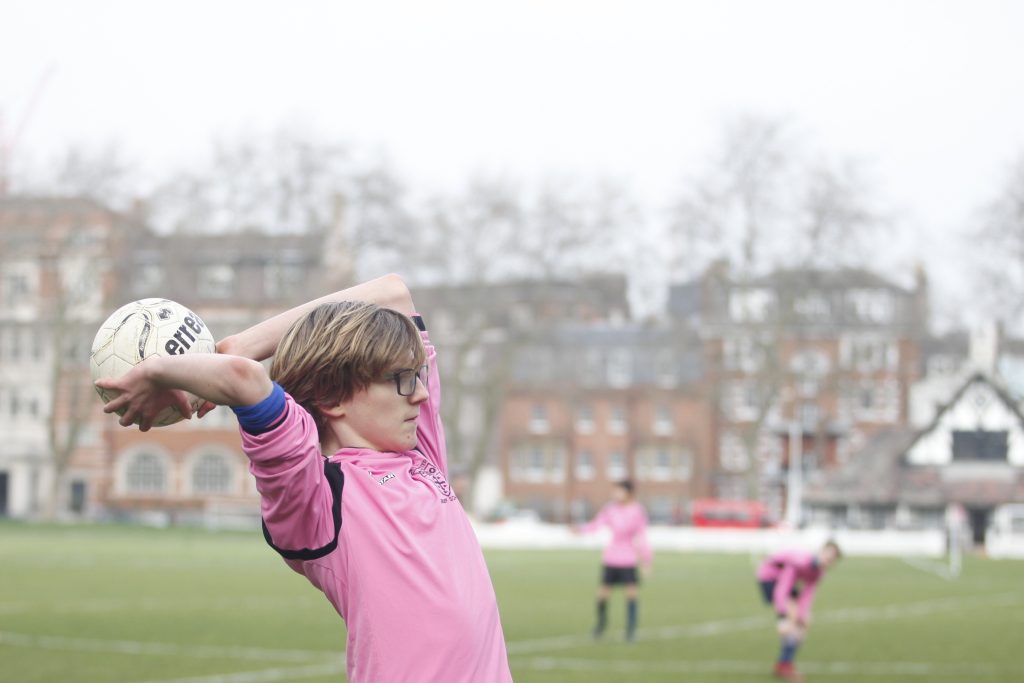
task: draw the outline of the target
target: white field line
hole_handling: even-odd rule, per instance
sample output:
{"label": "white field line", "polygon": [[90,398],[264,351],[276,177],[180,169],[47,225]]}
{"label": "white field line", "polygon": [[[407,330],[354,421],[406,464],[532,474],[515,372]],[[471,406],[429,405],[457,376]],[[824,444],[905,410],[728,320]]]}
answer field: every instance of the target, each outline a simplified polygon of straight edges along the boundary
{"label": "white field line", "polygon": [[[771,663],[737,660],[667,661],[611,660],[571,658],[535,657],[518,662],[517,666],[546,671],[612,671],[622,673],[728,673],[766,677],[771,667]],[[799,668],[804,672],[819,675],[902,676],[948,677],[964,680],[964,677],[994,676],[1019,673],[1024,674],[1024,667],[1002,667],[980,663],[953,663],[943,664],[920,662],[801,662]]]}
{"label": "white field line", "polygon": [[950,581],[956,578],[950,570],[948,565],[931,562],[919,558],[909,557],[905,557],[901,560],[909,566],[928,573],[948,581]]}
{"label": "white field line", "polygon": [[[965,598],[946,598],[878,607],[851,608],[834,610],[820,614],[815,620],[819,623],[842,623],[924,616],[936,613],[972,608],[1015,605],[1024,602],[1024,596],[1011,592]],[[688,637],[711,636],[769,627],[773,621],[766,615],[717,620],[699,623],[638,630],[637,634],[638,640],[670,640]],[[581,634],[567,635],[508,643],[509,655],[517,655],[571,648],[595,642],[589,636]]]}
{"label": "white field line", "polygon": [[321,676],[332,676],[344,672],[346,668],[345,660],[339,662],[325,663],[299,667],[282,667],[253,671],[169,679],[152,679],[143,683],[266,683],[278,681],[292,681]]}
{"label": "white field line", "polygon": [[225,658],[247,660],[277,660],[303,662],[337,656],[336,652],[323,651],[231,646],[219,646],[124,640],[113,640],[41,635],[34,635],[0,631],[0,646],[18,647],[39,649],[138,655],[159,655],[206,658]]}
{"label": "white field line", "polygon": [[96,613],[120,611],[157,611],[236,610],[241,607],[250,610],[273,610],[303,606],[319,605],[320,601],[307,598],[265,598],[249,597],[240,598],[208,600],[165,598],[120,599],[108,598],[67,600],[51,603],[32,601],[0,603],[0,614],[37,613],[41,611],[53,613]]}

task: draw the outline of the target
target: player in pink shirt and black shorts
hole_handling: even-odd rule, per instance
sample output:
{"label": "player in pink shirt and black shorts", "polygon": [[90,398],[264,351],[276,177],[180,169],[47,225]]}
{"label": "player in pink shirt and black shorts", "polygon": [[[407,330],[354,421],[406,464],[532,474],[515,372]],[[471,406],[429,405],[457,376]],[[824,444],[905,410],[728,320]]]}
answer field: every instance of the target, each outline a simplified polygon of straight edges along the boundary
{"label": "player in pink shirt and black shorts", "polygon": [[[108,413],[125,407],[120,423],[126,427],[138,419],[144,431],[164,406],[175,405],[188,417],[192,415],[184,390],[208,400],[200,416],[217,404],[231,406],[239,421],[242,443],[260,494],[264,537],[293,570],[321,590],[348,626],[346,665],[350,683],[505,683],[512,680],[494,591],[476,535],[448,480],[445,440],[440,414],[440,381],[436,368],[436,354],[404,283],[396,276],[386,276],[292,309],[217,344],[220,353],[151,357],[120,378],[97,383],[123,392],[104,407]],[[269,374],[259,361],[274,356]]]}
{"label": "player in pink shirt and black shorts", "polygon": [[630,641],[635,639],[638,615],[638,566],[642,560],[644,572],[649,573],[652,560],[652,552],[646,537],[647,515],[642,505],[634,500],[632,482],[624,479],[613,487],[613,500],[604,506],[593,520],[577,529],[578,533],[589,533],[604,527],[611,529],[612,537],[604,551],[601,581],[597,594],[597,621],[593,632],[595,639],[603,635],[607,622],[607,603],[613,586],[622,584],[627,600],[627,615],[626,638]]}
{"label": "player in pink shirt and black shorts", "polygon": [[760,590],[765,603],[772,606],[778,618],[777,629],[782,642],[779,656],[773,672],[776,677],[789,681],[802,681],[802,676],[795,670],[793,661],[798,648],[805,638],[810,621],[811,608],[818,584],[826,571],[842,556],[839,547],[834,541],[829,541],[816,553],[800,550],[786,550],[775,553],[765,559],[758,568],[757,575]]}

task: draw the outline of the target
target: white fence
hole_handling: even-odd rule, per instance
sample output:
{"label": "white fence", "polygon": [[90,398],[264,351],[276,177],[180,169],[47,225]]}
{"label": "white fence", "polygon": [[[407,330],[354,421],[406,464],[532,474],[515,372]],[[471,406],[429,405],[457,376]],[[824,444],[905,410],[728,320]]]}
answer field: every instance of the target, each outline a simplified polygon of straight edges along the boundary
{"label": "white fence", "polygon": [[[783,548],[798,547],[815,550],[831,537],[847,555],[904,557],[911,556],[942,557],[946,552],[945,534],[939,530],[904,531],[888,530],[875,531],[859,530],[830,531],[823,529],[790,530],[786,529],[717,529],[651,526],[648,531],[648,538],[655,551],[765,554]],[[574,535],[568,526],[522,521],[515,521],[497,524],[474,524],[480,544],[485,548],[536,549],[601,548],[608,539],[607,532],[582,536]]]}

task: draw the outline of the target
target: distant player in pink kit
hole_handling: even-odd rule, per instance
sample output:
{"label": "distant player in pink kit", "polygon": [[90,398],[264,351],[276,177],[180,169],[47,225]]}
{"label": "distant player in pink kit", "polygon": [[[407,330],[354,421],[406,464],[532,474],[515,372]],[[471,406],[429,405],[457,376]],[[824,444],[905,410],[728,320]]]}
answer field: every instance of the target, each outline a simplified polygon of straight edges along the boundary
{"label": "distant player in pink kit", "polygon": [[777,552],[764,560],[757,571],[757,578],[765,602],[773,606],[778,618],[777,629],[782,642],[779,657],[774,669],[775,676],[788,681],[801,681],[802,677],[796,670],[793,663],[797,650],[804,639],[810,622],[811,608],[818,584],[824,574],[842,555],[836,542],[828,541],[817,554],[801,550],[789,550]]}
{"label": "distant player in pink kit", "polygon": [[[496,599],[480,547],[461,504],[449,486],[444,435],[440,417],[440,385],[433,349],[407,288],[398,276],[387,276],[300,306],[219,342],[218,353],[149,358],[121,378],[98,383],[123,392],[104,407],[107,412],[128,408],[120,421],[125,427],[140,417],[144,432],[160,409],[172,404],[191,414],[182,389],[235,411],[260,496],[266,541],[328,598],[348,626],[347,669],[351,683],[422,683],[426,681],[501,683],[511,681]],[[274,355],[269,375],[259,361]]]}
{"label": "distant player in pink kit", "polygon": [[605,505],[593,520],[577,529],[579,533],[589,533],[606,526],[612,533],[612,538],[604,551],[601,583],[597,593],[597,621],[593,632],[595,637],[600,637],[606,628],[607,618],[607,603],[613,586],[622,584],[627,600],[627,617],[626,638],[630,641],[635,639],[638,615],[638,565],[642,561],[645,573],[650,571],[652,553],[646,537],[647,515],[642,505],[633,499],[633,486],[631,481],[626,480],[616,484],[613,490],[613,501]]}

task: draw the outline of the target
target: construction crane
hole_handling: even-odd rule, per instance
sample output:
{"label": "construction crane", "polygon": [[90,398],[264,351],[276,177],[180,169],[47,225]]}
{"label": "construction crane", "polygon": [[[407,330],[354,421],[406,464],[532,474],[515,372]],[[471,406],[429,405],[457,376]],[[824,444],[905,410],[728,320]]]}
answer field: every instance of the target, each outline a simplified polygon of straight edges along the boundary
{"label": "construction crane", "polygon": [[17,150],[18,144],[28,125],[45,88],[55,70],[54,65],[49,65],[37,80],[27,104],[17,123],[8,131],[5,125],[7,121],[3,110],[0,110],[0,197],[7,196],[10,184],[10,174],[13,166],[12,161]]}

